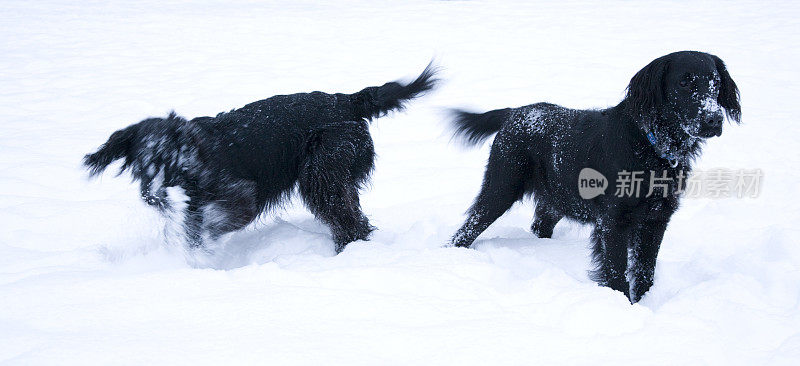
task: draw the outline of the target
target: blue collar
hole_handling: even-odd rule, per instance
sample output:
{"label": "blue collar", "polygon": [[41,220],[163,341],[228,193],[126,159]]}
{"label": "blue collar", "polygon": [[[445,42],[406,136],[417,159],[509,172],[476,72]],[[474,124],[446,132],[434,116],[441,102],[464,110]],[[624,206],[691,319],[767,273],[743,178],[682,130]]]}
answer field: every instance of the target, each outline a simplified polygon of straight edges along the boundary
{"label": "blue collar", "polygon": [[644,126],[644,129],[647,139],[659,155],[663,158],[669,161],[670,167],[675,168],[678,164],[678,160],[676,156],[668,151],[662,151],[659,147],[655,136],[653,132],[646,126]]}

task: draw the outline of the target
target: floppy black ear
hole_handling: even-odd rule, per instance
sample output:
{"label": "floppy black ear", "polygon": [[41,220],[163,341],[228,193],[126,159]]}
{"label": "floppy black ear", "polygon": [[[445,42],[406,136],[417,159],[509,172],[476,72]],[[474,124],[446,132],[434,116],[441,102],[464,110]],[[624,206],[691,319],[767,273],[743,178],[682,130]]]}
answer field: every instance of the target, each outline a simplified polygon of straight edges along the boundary
{"label": "floppy black ear", "polygon": [[643,118],[651,117],[655,113],[657,108],[662,104],[665,98],[664,85],[664,79],[670,62],[665,57],[661,57],[654,60],[634,75],[631,80],[627,88],[626,98],[628,107],[634,117]]}
{"label": "floppy black ear", "polygon": [[712,55],[717,71],[720,76],[721,80],[720,90],[718,98],[718,102],[725,110],[728,117],[738,123],[740,122],[741,118],[740,96],[738,88],[728,72],[724,63],[719,57]]}

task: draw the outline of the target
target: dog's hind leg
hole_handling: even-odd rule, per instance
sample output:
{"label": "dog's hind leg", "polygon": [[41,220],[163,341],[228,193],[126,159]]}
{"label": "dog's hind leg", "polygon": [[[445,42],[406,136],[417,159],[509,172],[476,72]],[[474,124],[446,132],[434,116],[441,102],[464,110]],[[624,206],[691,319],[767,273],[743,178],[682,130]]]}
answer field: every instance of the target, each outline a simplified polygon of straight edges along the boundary
{"label": "dog's hind leg", "polygon": [[354,122],[349,122],[327,127],[323,130],[316,133],[309,142],[309,153],[301,169],[298,181],[299,191],[310,211],[321,221],[330,227],[336,247],[336,253],[341,252],[348,243],[358,240],[367,240],[374,227],[370,225],[368,220],[361,210],[358,192],[359,186],[367,177],[371,170],[374,153],[372,143],[367,131]]}
{"label": "dog's hind leg", "polygon": [[541,202],[538,202],[535,209],[534,220],[531,226],[531,230],[538,238],[551,238],[556,225],[563,216],[550,207]]}
{"label": "dog's hind leg", "polygon": [[476,238],[498,218],[510,208],[514,203],[522,198],[525,184],[524,177],[530,174],[527,161],[522,153],[514,152],[506,145],[507,141],[497,141],[502,137],[498,136],[492,147],[481,190],[468,212],[467,220],[451,239],[452,244],[459,247],[469,247]]}

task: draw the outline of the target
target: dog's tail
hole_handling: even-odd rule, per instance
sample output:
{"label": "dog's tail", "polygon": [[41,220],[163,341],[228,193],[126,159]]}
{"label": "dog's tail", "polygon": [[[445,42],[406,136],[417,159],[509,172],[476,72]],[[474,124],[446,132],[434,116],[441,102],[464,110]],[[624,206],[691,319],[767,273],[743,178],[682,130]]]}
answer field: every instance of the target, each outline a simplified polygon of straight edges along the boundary
{"label": "dog's tail", "polygon": [[393,110],[402,110],[404,107],[404,103],[419,96],[432,89],[439,80],[434,78],[437,71],[432,60],[420,75],[413,81],[404,85],[397,81],[387,83],[379,87],[369,87],[353,94],[354,112],[357,118],[365,119],[369,120],[380,117]]}
{"label": "dog's tail", "polygon": [[461,140],[465,145],[478,145],[500,130],[505,122],[509,119],[512,109],[509,108],[489,111],[481,114],[477,113],[473,113],[455,109],[450,111],[453,116],[452,125],[455,130],[454,134],[454,138]]}
{"label": "dog's tail", "polygon": [[[130,160],[131,150],[140,128],[140,124],[135,124],[125,128],[114,132],[106,142],[94,153],[88,154],[84,156],[83,161],[84,166],[88,169],[91,177],[101,174],[112,162],[122,158],[126,158],[126,162]],[[125,170],[129,164],[125,164],[119,173]]]}

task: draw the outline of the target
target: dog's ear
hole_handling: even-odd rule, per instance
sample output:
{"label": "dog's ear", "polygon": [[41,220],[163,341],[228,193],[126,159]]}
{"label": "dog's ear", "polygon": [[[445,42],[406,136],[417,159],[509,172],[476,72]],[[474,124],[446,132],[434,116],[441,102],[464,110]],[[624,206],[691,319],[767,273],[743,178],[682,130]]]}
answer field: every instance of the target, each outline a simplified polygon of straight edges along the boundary
{"label": "dog's ear", "polygon": [[634,75],[631,80],[627,88],[626,97],[628,107],[634,118],[651,118],[658,108],[663,102],[665,98],[664,84],[664,80],[670,62],[663,56],[654,60]]}
{"label": "dog's ear", "polygon": [[731,77],[723,61],[718,56],[711,55],[714,61],[718,73],[721,79],[720,91],[718,97],[718,102],[725,110],[728,117],[738,123],[739,123],[741,119],[740,94],[737,86]]}

